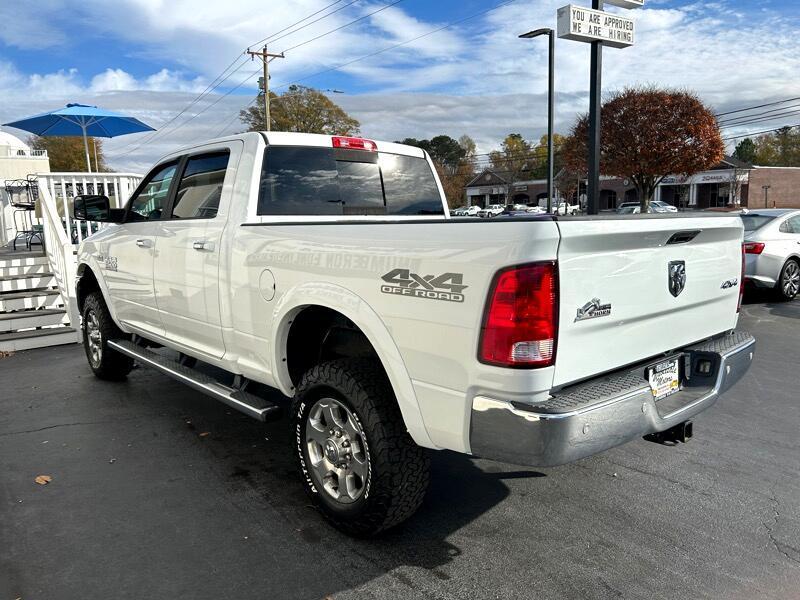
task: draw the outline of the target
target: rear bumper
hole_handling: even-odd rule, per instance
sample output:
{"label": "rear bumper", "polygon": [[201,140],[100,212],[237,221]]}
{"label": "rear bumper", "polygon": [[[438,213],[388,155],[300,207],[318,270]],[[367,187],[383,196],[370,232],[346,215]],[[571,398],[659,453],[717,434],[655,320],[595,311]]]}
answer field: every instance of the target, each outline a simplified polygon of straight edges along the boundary
{"label": "rear bumper", "polygon": [[645,375],[645,364],[573,386],[554,395],[547,401],[537,404],[527,404],[494,399],[486,396],[478,396],[473,399],[470,428],[470,444],[473,455],[515,464],[535,466],[553,466],[570,462],[606,450],[647,434],[662,431],[689,419],[708,408],[746,373],[754,357],[755,341],[752,335],[742,332],[732,332],[678,351],[690,375],[697,361],[708,360],[713,365],[709,375],[693,375],[684,382],[682,391],[655,402]]}

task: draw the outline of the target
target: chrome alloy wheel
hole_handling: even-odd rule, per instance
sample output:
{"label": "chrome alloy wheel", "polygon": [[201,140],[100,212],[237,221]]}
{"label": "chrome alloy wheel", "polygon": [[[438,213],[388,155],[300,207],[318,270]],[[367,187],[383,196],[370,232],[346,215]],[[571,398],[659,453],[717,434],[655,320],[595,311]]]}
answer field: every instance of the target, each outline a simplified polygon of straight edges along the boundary
{"label": "chrome alloy wheel", "polygon": [[332,498],[341,504],[349,504],[359,499],[366,490],[370,474],[369,453],[364,432],[358,419],[344,404],[332,398],[322,398],[311,407],[305,429],[306,443],[311,470],[317,486],[321,488]]}
{"label": "chrome alloy wheel", "polygon": [[785,266],[781,282],[783,294],[788,298],[792,298],[797,295],[800,290],[800,267],[797,262],[791,261]]}
{"label": "chrome alloy wheel", "polygon": [[93,367],[98,368],[101,363],[102,357],[102,336],[99,321],[97,315],[93,309],[87,312],[84,326],[86,329],[86,338],[89,351],[90,360]]}

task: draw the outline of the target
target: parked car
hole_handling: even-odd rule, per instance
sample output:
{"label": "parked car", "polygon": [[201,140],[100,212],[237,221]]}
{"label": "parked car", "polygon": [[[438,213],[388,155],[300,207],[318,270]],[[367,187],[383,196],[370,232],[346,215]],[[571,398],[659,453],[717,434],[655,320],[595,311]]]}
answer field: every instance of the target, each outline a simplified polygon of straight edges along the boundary
{"label": "parked car", "polygon": [[564,215],[576,215],[580,210],[580,206],[567,203],[568,202],[562,202],[552,207],[553,214]]}
{"label": "parked car", "polygon": [[477,216],[480,211],[482,207],[473,205],[468,207],[462,207],[454,211],[454,216]]}
{"label": "parked car", "polygon": [[793,300],[800,290],[800,210],[784,209],[764,209],[750,211],[739,215],[744,224],[745,232],[744,236],[746,257],[745,274],[746,280],[757,287],[774,289],[783,300]]}
{"label": "parked car", "polygon": [[[400,523],[420,507],[429,481],[429,449],[445,449],[520,465],[551,466],[568,463],[646,435],[659,442],[688,441],[692,418],[715,403],[748,369],[756,347],[753,337],[737,328],[742,261],[742,222],[738,216],[710,215],[653,219],[643,236],[641,221],[614,217],[451,220],[431,158],[419,148],[387,142],[296,133],[251,132],[195,144],[168,154],[144,177],[124,209],[111,209],[106,196],[79,196],[74,199],[75,218],[109,223],[78,247],[76,300],[89,367],[97,378],[118,381],[130,375],[135,362],[157,370],[258,420],[270,420],[287,410],[299,481],[330,523],[351,535],[371,535]],[[703,232],[700,239],[687,239],[687,232]],[[275,387],[285,398],[264,392]]]}
{"label": "parked car", "polygon": [[[666,202],[655,200],[651,200],[648,212],[651,213],[677,213],[678,209],[674,206]],[[641,212],[640,207],[640,202],[636,201],[637,202],[623,202],[617,207],[616,212],[620,214],[637,214]],[[633,208],[640,209],[635,211],[634,212]]]}
{"label": "parked car", "polygon": [[657,212],[678,212],[678,208],[675,206],[666,202],[658,200],[651,200],[650,205],[655,208]]}
{"label": "parked car", "polygon": [[479,211],[478,216],[484,218],[489,218],[497,216],[503,213],[505,209],[505,205],[493,204],[495,205],[490,205],[483,209]]}
{"label": "parked car", "polygon": [[538,206],[528,206],[527,208],[527,212],[537,214],[546,214],[546,211],[547,212],[545,208],[537,205]]}

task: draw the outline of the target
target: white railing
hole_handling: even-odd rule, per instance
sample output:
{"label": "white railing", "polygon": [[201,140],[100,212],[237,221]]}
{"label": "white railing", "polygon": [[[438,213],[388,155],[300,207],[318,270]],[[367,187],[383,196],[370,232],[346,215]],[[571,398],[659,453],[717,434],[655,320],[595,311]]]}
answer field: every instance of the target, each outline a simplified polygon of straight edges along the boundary
{"label": "white railing", "polygon": [[102,228],[103,224],[87,222],[76,222],[73,218],[73,200],[75,196],[85,194],[101,194],[108,197],[112,208],[121,208],[125,206],[130,196],[141,179],[141,175],[128,173],[44,173],[37,175],[40,188],[46,188],[54,201],[57,210],[62,219],[64,228],[73,243],[78,244],[86,237]]}
{"label": "white railing", "polygon": [[[138,174],[102,173],[95,174],[83,173],[48,173],[38,175],[38,186],[41,221],[43,228],[44,244],[50,267],[61,293],[72,326],[78,331],[79,317],[75,287],[77,270],[76,252],[78,243],[85,237],[97,231],[103,224],[73,220],[73,200],[76,195],[87,194],[102,194],[109,197],[112,208],[124,207],[141,178]],[[82,341],[79,330],[76,334],[76,342]]]}
{"label": "white railing", "polygon": [[70,324],[76,331],[76,342],[81,343],[81,335],[78,326],[80,322],[75,288],[77,268],[75,248],[65,229],[56,204],[48,189],[40,183],[39,196],[42,223],[43,227],[44,245],[50,268],[58,285],[68,316]]}

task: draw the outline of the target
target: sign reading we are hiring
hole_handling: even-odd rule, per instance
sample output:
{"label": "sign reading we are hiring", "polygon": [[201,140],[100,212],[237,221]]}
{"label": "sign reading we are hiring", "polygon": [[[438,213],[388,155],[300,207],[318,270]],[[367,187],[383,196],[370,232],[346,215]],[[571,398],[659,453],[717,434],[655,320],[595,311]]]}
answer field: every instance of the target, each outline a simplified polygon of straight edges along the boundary
{"label": "sign reading we are hiring", "polygon": [[602,41],[606,46],[618,48],[625,48],[633,45],[635,40],[635,20],[601,11],[570,5],[558,9],[557,20],[558,38],[586,42]]}

